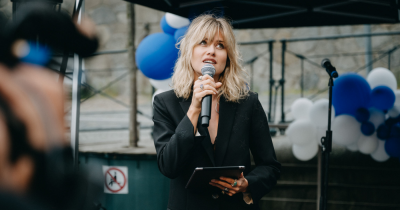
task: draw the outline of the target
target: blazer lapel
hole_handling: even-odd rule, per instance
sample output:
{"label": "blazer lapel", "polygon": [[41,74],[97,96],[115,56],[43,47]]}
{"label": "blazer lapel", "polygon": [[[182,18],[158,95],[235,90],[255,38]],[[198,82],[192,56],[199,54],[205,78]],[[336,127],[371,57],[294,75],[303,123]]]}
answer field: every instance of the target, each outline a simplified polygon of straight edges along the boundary
{"label": "blazer lapel", "polygon": [[213,166],[215,166],[214,149],[212,144],[211,141],[208,130],[206,127],[202,127],[201,124],[201,119],[199,116],[198,125],[198,129],[199,133],[203,136],[206,136],[204,140],[202,141],[202,145],[204,148],[208,156],[211,161]]}
{"label": "blazer lapel", "polygon": [[[214,166],[215,166],[214,153],[213,149],[213,145],[211,144],[211,140],[208,133],[208,129],[201,126],[201,118],[199,117],[197,125],[198,132],[199,132],[201,136],[206,136],[204,140],[202,141],[202,145],[211,161],[213,165]],[[182,99],[180,102],[180,105],[183,111],[184,115],[186,115],[191,103],[191,97],[188,97],[190,98],[186,100]]]}
{"label": "blazer lapel", "polygon": [[236,112],[236,110],[238,103],[230,102],[226,101],[224,97],[222,96],[220,100],[219,119],[217,135],[216,146],[216,164],[217,166],[221,166],[223,162],[229,143],[232,129],[235,118]]}
{"label": "blazer lapel", "polygon": [[191,98],[190,96],[187,100],[180,98],[179,102],[182,109],[184,115],[183,116],[187,114],[189,108],[191,103]]}

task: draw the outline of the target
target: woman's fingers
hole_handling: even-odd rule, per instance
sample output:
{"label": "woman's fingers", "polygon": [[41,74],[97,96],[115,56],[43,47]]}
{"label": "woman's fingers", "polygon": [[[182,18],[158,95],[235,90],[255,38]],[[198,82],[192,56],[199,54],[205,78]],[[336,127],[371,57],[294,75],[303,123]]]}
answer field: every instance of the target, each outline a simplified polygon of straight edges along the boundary
{"label": "woman's fingers", "polygon": [[214,78],[206,74],[207,75],[202,76],[202,79],[203,81],[209,79],[213,81],[214,81]]}
{"label": "woman's fingers", "polygon": [[[218,93],[216,89],[213,85],[214,84],[208,83],[198,83],[194,85],[194,93],[197,93],[197,95],[195,97],[199,100],[201,100],[205,95],[216,94]],[[201,88],[201,85],[203,85],[203,88]],[[198,93],[199,93],[203,93],[199,95]],[[200,97],[202,98],[199,98]]]}
{"label": "woman's fingers", "polygon": [[235,180],[231,178],[224,177],[220,177],[220,180],[222,180],[232,185],[233,184]]}
{"label": "woman's fingers", "polygon": [[211,95],[216,94],[214,91],[210,90],[206,90],[199,92],[195,94],[195,96],[200,102],[201,100],[201,99],[207,95]]}
{"label": "woman's fingers", "polygon": [[234,189],[226,187],[219,184],[213,182],[209,182],[210,185],[217,187],[224,191],[225,191],[225,188],[228,188],[229,189],[228,192],[225,193],[231,196],[237,193],[238,191],[238,189],[232,188]]}
{"label": "woman's fingers", "polygon": [[231,189],[235,191],[238,191],[239,189],[239,187],[232,187],[231,184],[227,183],[227,182],[215,179],[214,178],[211,182],[219,185],[223,187],[223,190],[226,186],[226,188]]}

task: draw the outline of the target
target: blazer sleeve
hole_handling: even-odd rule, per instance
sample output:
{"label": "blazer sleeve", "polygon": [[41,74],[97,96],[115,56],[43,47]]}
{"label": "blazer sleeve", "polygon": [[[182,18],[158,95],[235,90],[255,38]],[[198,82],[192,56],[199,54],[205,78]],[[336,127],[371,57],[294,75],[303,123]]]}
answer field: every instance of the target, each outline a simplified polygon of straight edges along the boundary
{"label": "blazer sleeve", "polygon": [[204,138],[204,136],[195,136],[194,131],[194,127],[186,114],[177,126],[175,124],[161,96],[156,95],[154,99],[153,108],[154,113],[153,118],[154,126],[153,135],[157,156],[158,167],[162,174],[169,178],[173,179],[179,176],[185,167],[192,158],[195,149]]}
{"label": "blazer sleeve", "polygon": [[259,100],[258,99],[258,95],[256,94],[253,100],[253,105],[251,125],[250,144],[250,149],[254,159],[256,166],[252,171],[245,176],[249,184],[248,189],[252,196],[253,200],[257,202],[275,186],[280,175],[280,171],[281,165],[277,160],[269,131],[268,121],[265,113]]}

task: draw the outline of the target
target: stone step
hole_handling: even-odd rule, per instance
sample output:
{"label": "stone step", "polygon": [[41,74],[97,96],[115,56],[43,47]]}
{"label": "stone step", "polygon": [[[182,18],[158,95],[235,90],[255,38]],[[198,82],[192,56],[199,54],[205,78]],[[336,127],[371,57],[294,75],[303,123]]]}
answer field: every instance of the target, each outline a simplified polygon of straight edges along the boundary
{"label": "stone step", "polygon": [[[343,165],[330,165],[329,170],[329,182],[337,183],[350,184],[362,184],[375,186],[378,185],[395,185],[400,186],[400,168],[376,167],[371,167]],[[288,164],[282,163],[281,174],[280,181],[289,181],[312,182],[317,182],[318,170],[316,165],[294,164]]]}
{"label": "stone step", "polygon": [[[388,185],[384,186],[380,185],[376,186],[368,185],[343,184],[337,183],[330,183],[328,187],[328,196],[329,200],[341,201],[354,202],[364,202],[383,203],[400,204],[400,199],[397,198],[400,194],[400,186],[392,186]],[[299,182],[279,181],[273,190],[268,194],[264,197],[273,198],[284,198],[297,199],[316,200],[318,195],[317,194],[317,183],[313,182]]]}
{"label": "stone step", "polygon": [[[278,210],[286,210],[290,209],[303,210],[316,210],[319,204],[316,200],[294,199],[282,198],[272,198],[274,199],[267,198],[263,198],[260,202],[260,208],[263,210],[271,210],[269,209]],[[329,200],[328,202],[327,209],[338,210],[400,210],[400,205],[396,204],[375,203],[367,202],[353,202],[337,201],[333,201]]]}

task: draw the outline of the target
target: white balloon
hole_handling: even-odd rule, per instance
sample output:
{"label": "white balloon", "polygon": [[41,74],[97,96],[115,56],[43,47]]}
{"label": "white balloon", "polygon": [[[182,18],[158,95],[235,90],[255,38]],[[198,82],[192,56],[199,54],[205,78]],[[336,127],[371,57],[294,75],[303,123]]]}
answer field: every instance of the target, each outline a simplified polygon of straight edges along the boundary
{"label": "white balloon", "polygon": [[295,144],[302,145],[309,144],[310,142],[314,142],[313,139],[315,139],[316,128],[315,127],[313,123],[308,119],[304,119],[300,120],[296,120],[289,125],[286,133],[289,139]]}
{"label": "white balloon", "polygon": [[376,133],[376,131],[373,135],[367,136],[366,136],[362,134],[361,135],[357,143],[357,145],[359,149],[360,152],[364,154],[370,154],[374,152],[377,148],[378,144],[378,139]]}
{"label": "white balloon", "polygon": [[400,90],[396,90],[394,91],[396,99],[394,105],[390,110],[389,108],[387,115],[388,113],[389,117],[395,118],[400,115]]}
{"label": "white balloon", "polygon": [[371,88],[372,89],[373,89],[378,86],[386,86],[390,88],[394,91],[397,89],[397,82],[396,78],[392,72],[385,68],[379,67],[374,69],[368,74],[367,79],[367,80]]}
{"label": "white balloon", "polygon": [[[328,123],[328,116],[329,104],[329,100],[325,99],[320,99],[315,102],[314,103],[310,109],[309,113],[311,121],[318,127],[327,127]],[[334,108],[332,105],[331,114],[331,122],[333,121],[335,114]]]}
{"label": "white balloon", "polygon": [[370,115],[369,121],[373,123],[375,127],[376,130],[380,124],[381,125],[385,120],[385,113],[384,115],[383,111],[373,108],[371,108],[369,109]]}
{"label": "white balloon", "polygon": [[316,142],[321,146],[322,146],[321,139],[321,138],[326,136],[326,133],[327,127],[316,127]]}
{"label": "white balloon", "polygon": [[172,78],[168,78],[170,79],[163,80],[159,80],[149,79],[150,82],[152,86],[156,89],[168,90],[172,89]]}
{"label": "white balloon", "polygon": [[361,132],[361,128],[360,130],[361,125],[355,118],[349,115],[338,115],[334,120],[332,124],[332,132],[333,130],[332,138],[335,143],[346,146],[347,145],[355,143],[360,138]]}
{"label": "white balloon", "polygon": [[384,144],[385,146],[385,141],[379,140],[378,141],[378,145],[376,150],[371,155],[371,156],[374,160],[379,162],[383,162],[389,159],[391,157],[386,153],[385,149]]}
{"label": "white balloon", "polygon": [[357,142],[346,146],[347,149],[353,152],[355,152],[359,150],[358,147]]}
{"label": "white balloon", "polygon": [[298,159],[302,161],[307,161],[311,159],[317,154],[318,150],[318,146],[315,142],[311,142],[311,143],[305,145],[301,145],[293,144],[292,147],[292,151],[294,156]]}
{"label": "white balloon", "polygon": [[154,97],[159,94],[163,92],[167,91],[169,90],[165,90],[159,89],[155,91],[152,97],[152,107],[154,102]]}
{"label": "white balloon", "polygon": [[400,114],[400,107],[396,106],[393,106],[392,108],[388,110],[387,115],[388,113],[389,117],[394,118],[398,117]]}
{"label": "white balloon", "polygon": [[400,107],[400,90],[396,90],[394,91],[396,100],[395,101],[394,106]]}
{"label": "white balloon", "polygon": [[165,17],[166,19],[167,24],[173,28],[179,29],[190,24],[190,22],[188,18],[186,18],[170,13],[166,13]]}
{"label": "white balloon", "polygon": [[312,101],[306,98],[300,98],[296,100],[295,100],[291,106],[291,113],[294,119],[296,120],[301,119],[305,119],[309,118],[309,112],[313,104]]}

